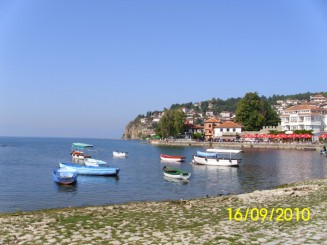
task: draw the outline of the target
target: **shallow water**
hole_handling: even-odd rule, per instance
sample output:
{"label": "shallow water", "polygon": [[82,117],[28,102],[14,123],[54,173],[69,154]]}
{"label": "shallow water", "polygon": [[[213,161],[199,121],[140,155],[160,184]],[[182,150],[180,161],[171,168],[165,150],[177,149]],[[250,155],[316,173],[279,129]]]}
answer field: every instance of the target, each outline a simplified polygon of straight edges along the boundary
{"label": "shallow water", "polygon": [[[232,193],[241,193],[248,192],[258,189],[268,189],[282,184],[311,179],[327,177],[327,158],[314,151],[283,150],[269,149],[247,149],[241,154],[243,161],[238,168],[211,166],[204,166],[191,164],[192,156],[198,150],[204,150],[200,147],[167,147],[144,144],[139,141],[132,141],[101,139],[37,138],[0,137],[0,212],[25,211],[51,208],[75,206],[114,204],[135,201],[149,201],[186,199]],[[52,180],[52,169],[58,167],[60,161],[67,162],[71,161],[70,153],[72,142],[80,142],[92,144],[97,151],[91,151],[92,157],[106,161],[112,166],[121,168],[119,177],[85,176],[79,175],[77,184],[73,186],[59,186]],[[162,169],[164,165],[176,166],[192,173],[188,182],[178,181],[163,177]],[[182,163],[162,163],[159,157],[160,153],[186,156],[186,161]],[[130,154],[127,158],[115,158],[111,155],[113,150],[126,151]]]}

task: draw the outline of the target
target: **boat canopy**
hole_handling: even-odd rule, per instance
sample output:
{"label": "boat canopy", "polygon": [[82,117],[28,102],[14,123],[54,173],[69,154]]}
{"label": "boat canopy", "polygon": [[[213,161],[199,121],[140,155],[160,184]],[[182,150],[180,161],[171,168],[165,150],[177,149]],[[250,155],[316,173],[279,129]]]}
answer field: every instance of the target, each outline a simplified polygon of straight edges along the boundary
{"label": "boat canopy", "polygon": [[82,148],[80,149],[88,148],[92,148],[93,146],[93,145],[82,143],[74,143],[73,142],[72,147],[77,148]]}
{"label": "boat canopy", "polygon": [[197,151],[197,156],[206,157],[216,157],[217,153],[211,153],[207,152]]}
{"label": "boat canopy", "polygon": [[243,150],[227,149],[208,149],[205,151],[209,152],[220,153],[227,153],[236,154],[242,152],[243,152]]}

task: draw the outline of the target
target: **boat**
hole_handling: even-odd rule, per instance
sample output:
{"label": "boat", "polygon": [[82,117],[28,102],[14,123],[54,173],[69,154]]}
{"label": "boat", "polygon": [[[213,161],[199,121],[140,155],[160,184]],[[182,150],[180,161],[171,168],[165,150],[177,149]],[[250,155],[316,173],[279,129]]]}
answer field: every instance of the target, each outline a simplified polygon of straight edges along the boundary
{"label": "boat", "polygon": [[170,155],[160,154],[160,158],[162,161],[177,162],[181,162],[185,160],[185,157],[183,156],[178,156],[174,155],[176,156]]}
{"label": "boat", "polygon": [[73,170],[75,170],[79,173],[77,174],[86,175],[94,175],[111,176],[115,176],[119,174],[120,169],[118,168],[106,166],[105,167],[89,166],[71,163],[66,163],[60,162],[60,167],[64,167]]}
{"label": "boat", "polygon": [[187,180],[191,175],[191,174],[187,172],[180,169],[175,168],[167,166],[164,166],[163,168],[163,172],[164,176],[172,178],[177,179]]}
{"label": "boat", "polygon": [[71,155],[73,159],[80,159],[91,158],[91,156],[84,153],[84,150],[89,148],[93,148],[93,145],[82,143],[73,143],[72,146],[72,150]]}
{"label": "boat", "polygon": [[125,157],[129,154],[127,152],[115,151],[113,151],[113,156],[116,157]]}
{"label": "boat", "polygon": [[53,178],[55,182],[59,184],[63,184],[67,185],[69,184],[73,184],[77,182],[77,178],[78,174],[76,170],[75,170],[64,168],[53,169]]}
{"label": "boat", "polygon": [[95,166],[97,167],[102,166],[102,167],[108,164],[107,162],[101,160],[90,158],[85,158],[84,160],[84,164],[87,166]]}
{"label": "boat", "polygon": [[241,158],[232,157],[236,154],[237,154],[244,151],[241,150],[227,149],[207,149],[207,151],[205,152],[197,151],[197,154],[193,156],[193,158],[192,162],[196,164],[206,165],[219,166],[231,166],[236,167],[242,162]]}

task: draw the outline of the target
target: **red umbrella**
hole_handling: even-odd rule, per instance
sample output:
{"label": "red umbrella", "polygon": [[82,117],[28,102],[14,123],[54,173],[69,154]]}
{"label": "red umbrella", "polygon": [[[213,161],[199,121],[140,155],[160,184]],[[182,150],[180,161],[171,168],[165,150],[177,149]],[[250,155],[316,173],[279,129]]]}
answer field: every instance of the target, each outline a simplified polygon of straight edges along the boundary
{"label": "red umbrella", "polygon": [[303,135],[303,138],[312,138],[312,135],[307,133]]}
{"label": "red umbrella", "polygon": [[276,134],[276,138],[280,139],[285,138],[286,135],[282,133],[281,133],[277,135]]}

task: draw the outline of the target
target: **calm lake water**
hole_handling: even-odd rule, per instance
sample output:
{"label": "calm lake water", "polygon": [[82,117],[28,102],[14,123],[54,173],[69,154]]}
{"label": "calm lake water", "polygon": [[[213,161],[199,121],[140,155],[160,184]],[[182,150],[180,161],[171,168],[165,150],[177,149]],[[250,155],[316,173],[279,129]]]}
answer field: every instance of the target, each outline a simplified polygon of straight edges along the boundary
{"label": "calm lake water", "polygon": [[[327,176],[327,158],[320,155],[318,151],[278,150],[274,149],[247,149],[241,154],[243,161],[239,168],[220,167],[195,165],[191,164],[192,156],[198,150],[204,150],[200,147],[161,147],[142,143],[138,141],[131,141],[100,139],[37,138],[0,137],[0,212],[24,211],[62,207],[112,204],[141,201],[176,200],[203,197],[207,195],[212,196],[223,194],[248,192],[258,189],[268,189],[282,184],[311,179],[323,178]],[[70,162],[71,143],[80,142],[92,144],[97,151],[92,153],[92,157],[106,161],[112,166],[121,168],[119,177],[85,176],[79,176],[77,185],[71,186],[59,186],[52,180],[52,169],[57,168],[60,161]],[[188,182],[172,181],[163,177],[162,169],[164,165],[179,167],[192,173]],[[159,157],[160,153],[186,156],[186,161],[182,163],[162,163]],[[120,159],[111,157],[113,150],[128,151],[129,157]]]}

